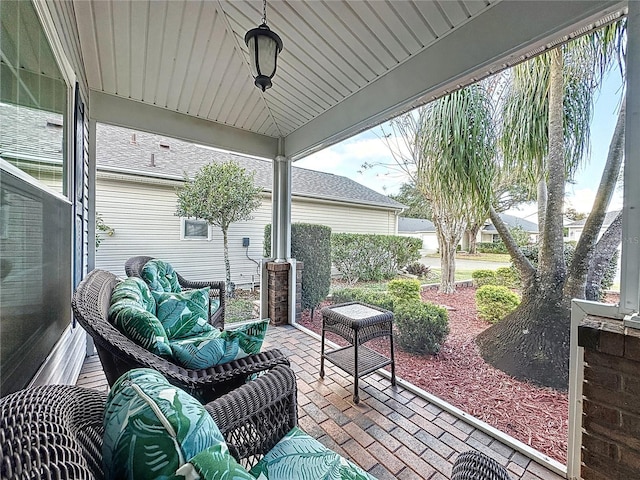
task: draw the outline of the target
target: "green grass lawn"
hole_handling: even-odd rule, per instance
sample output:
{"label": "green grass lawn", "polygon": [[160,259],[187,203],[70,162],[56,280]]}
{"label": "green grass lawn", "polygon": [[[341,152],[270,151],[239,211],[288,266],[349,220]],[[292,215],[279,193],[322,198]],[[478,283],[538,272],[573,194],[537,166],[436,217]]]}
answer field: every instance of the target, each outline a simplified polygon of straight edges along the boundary
{"label": "green grass lawn", "polygon": [[[468,280],[472,279],[471,273],[475,270],[466,270],[456,269],[455,276],[455,280],[458,281]],[[439,283],[441,279],[440,269],[436,269],[432,268],[431,273],[429,277],[424,283]]]}
{"label": "green grass lawn", "polygon": [[[482,253],[475,255],[469,255],[465,253],[458,253],[456,257],[458,259],[462,259],[472,261],[499,262],[507,263],[511,262],[511,257],[507,254],[486,253]],[[436,253],[425,255],[431,258],[440,258],[440,254]]]}

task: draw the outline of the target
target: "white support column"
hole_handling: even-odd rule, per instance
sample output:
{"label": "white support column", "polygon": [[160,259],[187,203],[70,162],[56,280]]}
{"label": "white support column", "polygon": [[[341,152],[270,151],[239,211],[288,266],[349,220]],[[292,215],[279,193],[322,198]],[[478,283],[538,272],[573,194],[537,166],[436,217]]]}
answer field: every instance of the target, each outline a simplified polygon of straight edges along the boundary
{"label": "white support column", "polygon": [[[625,155],[624,176],[623,233],[622,245],[621,296],[620,308],[622,312],[629,314],[637,313],[639,309],[640,297],[640,190],[637,186],[640,175],[640,3],[632,0],[628,5],[626,68],[627,81],[626,86]],[[636,327],[640,326],[640,321],[636,314],[635,319],[631,318],[625,324]]]}
{"label": "white support column", "polygon": [[291,258],[291,169],[292,162],[291,159],[278,155],[273,162],[273,182],[272,205],[272,256],[276,262],[284,262]]}

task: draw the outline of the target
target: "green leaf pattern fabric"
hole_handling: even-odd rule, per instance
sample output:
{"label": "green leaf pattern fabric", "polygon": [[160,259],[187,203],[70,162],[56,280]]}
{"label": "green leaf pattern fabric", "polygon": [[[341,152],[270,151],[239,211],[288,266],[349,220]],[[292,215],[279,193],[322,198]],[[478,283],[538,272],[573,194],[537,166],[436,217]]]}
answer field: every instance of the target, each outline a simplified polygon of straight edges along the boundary
{"label": "green leaf pattern fabric", "polygon": [[218,444],[203,451],[198,454],[176,471],[176,480],[255,480],[255,478],[240,465],[229,453],[226,444]]}
{"label": "green leaf pattern fabric", "polygon": [[266,319],[243,325],[237,329],[220,332],[216,329],[195,337],[171,340],[170,344],[175,361],[186,368],[195,369],[201,369],[224,363],[260,352],[268,326],[270,320]]}
{"label": "green leaf pattern fabric", "polygon": [[118,379],[108,395],[104,418],[103,466],[106,480],[125,479],[145,480],[149,479],[166,480],[173,479],[177,469],[188,460],[209,447],[224,443],[224,439],[214,421],[199,402],[182,390],[169,384],[162,375],[152,369],[133,369]]}
{"label": "green leaf pattern fabric", "polygon": [[166,333],[164,328],[155,315],[155,301],[146,284],[140,279],[132,277],[117,284],[112,292],[111,303],[108,313],[109,321],[121,332],[135,343],[152,352],[163,357],[171,357],[172,353]]}
{"label": "green leaf pattern fabric", "polygon": [[209,287],[196,289],[179,292],[152,292],[157,305],[156,315],[163,326],[169,340],[190,337],[215,330],[208,322],[209,298]]}
{"label": "green leaf pattern fabric", "polygon": [[149,288],[152,292],[181,292],[181,288],[178,279],[177,274],[170,263],[164,261],[155,259],[156,260],[151,260],[145,264],[141,272],[142,279],[148,284]]}
{"label": "green leaf pattern fabric", "polygon": [[267,453],[263,459],[250,470],[251,474],[258,479],[279,480],[315,480],[319,479],[328,480],[374,480],[376,479],[357,466],[326,447],[295,426],[288,434],[284,437]]}

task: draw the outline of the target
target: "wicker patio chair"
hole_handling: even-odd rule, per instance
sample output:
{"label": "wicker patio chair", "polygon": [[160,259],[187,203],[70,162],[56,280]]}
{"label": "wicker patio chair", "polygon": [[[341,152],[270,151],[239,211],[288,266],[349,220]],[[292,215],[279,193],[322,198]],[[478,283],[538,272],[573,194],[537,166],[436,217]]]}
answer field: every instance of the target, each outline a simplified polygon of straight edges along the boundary
{"label": "wicker patio chair", "polygon": [[[209,323],[213,326],[222,330],[224,326],[225,300],[225,281],[189,281],[176,272],[179,284],[184,289],[192,289],[210,287],[210,297],[219,299],[219,308],[214,312],[210,314]],[[144,256],[136,256],[128,259],[125,263],[125,272],[128,277],[141,277],[141,273],[143,268],[146,263],[154,259],[154,257]]]}
{"label": "wicker patio chair", "polygon": [[218,397],[244,383],[249,375],[271,369],[280,364],[289,364],[288,360],[279,350],[275,349],[248,356],[234,361],[199,370],[186,369],[139,346],[114,327],[108,320],[108,312],[112,290],[119,280],[114,274],[103,270],[93,270],[78,286],[73,296],[72,305],[75,318],[93,339],[109,385],[113,384],[120,376],[131,369],[144,367],[156,370],[167,378],[169,382],[206,402]]}
{"label": "wicker patio chair", "polygon": [[[97,391],[74,386],[53,385],[26,389],[0,399],[0,479],[43,479],[100,480],[104,478],[102,464],[103,419],[106,395]],[[251,466],[297,423],[295,375],[288,366],[279,366],[259,378],[210,403],[205,405],[225,437],[231,452],[244,466]]]}
{"label": "wicker patio chair", "polygon": [[512,480],[505,468],[501,466],[498,462],[479,451],[469,451],[460,454],[454,463],[451,480]]}

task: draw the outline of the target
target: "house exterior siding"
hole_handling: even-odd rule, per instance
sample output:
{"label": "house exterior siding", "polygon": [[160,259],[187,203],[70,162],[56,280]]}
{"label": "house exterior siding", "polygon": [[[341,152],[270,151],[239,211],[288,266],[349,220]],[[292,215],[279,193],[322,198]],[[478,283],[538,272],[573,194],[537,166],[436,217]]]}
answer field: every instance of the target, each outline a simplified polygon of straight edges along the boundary
{"label": "house exterior siding", "polygon": [[[168,260],[184,277],[196,279],[225,279],[222,233],[219,228],[212,227],[210,240],[181,238],[181,219],[174,215],[177,203],[176,189],[182,182],[98,171],[96,209],[106,224],[116,230],[113,236],[104,236],[96,254],[96,268],[108,270],[119,276],[125,276],[124,263],[131,256],[146,255]],[[394,211],[361,205],[350,205],[293,198],[292,203],[292,221],[328,225],[335,232],[394,234],[398,228]],[[264,226],[272,221],[271,196],[265,192],[261,207],[253,213],[253,220],[233,223],[229,229],[229,256],[231,267],[232,280],[238,287],[247,288],[260,282],[260,272],[256,263],[250,259],[259,262],[263,255]],[[245,236],[251,240],[248,248],[242,247],[242,240]]]}

